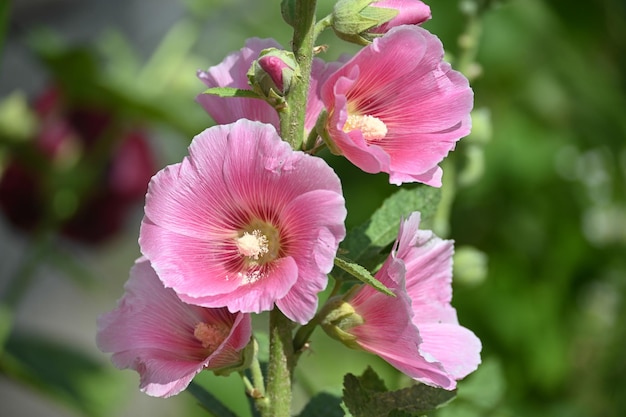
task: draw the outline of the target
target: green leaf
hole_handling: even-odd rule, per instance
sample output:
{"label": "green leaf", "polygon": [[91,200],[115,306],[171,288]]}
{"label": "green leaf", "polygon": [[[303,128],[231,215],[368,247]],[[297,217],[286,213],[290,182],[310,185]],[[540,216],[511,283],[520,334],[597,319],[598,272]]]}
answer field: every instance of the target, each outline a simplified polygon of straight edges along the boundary
{"label": "green leaf", "polygon": [[207,94],[214,95],[225,98],[235,97],[244,98],[252,98],[263,99],[257,93],[251,90],[226,87],[213,87],[215,88],[210,88],[204,91],[203,94]]}
{"label": "green leaf", "polygon": [[[355,228],[348,233],[341,246],[342,250],[356,263],[371,271],[379,265],[385,257],[384,249],[394,242],[397,237],[400,221],[416,211],[421,212],[421,220],[420,227],[424,229],[431,228],[441,195],[440,189],[423,185],[408,189],[401,189],[385,200],[380,208],[376,210],[369,221]],[[332,275],[337,279],[349,280],[348,273],[341,271],[335,271]]]}
{"label": "green leaf", "polygon": [[337,256],[334,261],[334,265],[340,268],[352,276],[373,287],[377,290],[387,295],[395,297],[395,294],[373,276],[362,266],[342,257]]}
{"label": "green leaf", "polygon": [[12,311],[9,306],[5,305],[4,303],[0,303],[0,356],[2,354],[6,340],[7,340],[13,325],[13,315]]}
{"label": "green leaf", "polygon": [[212,394],[206,390],[200,385],[192,381],[186,390],[195,397],[205,409],[216,417],[238,417],[234,413]]}
{"label": "green leaf", "polygon": [[10,15],[11,1],[9,0],[3,0],[0,4],[0,57],[2,57],[2,51],[4,44],[4,40],[7,32],[9,19]]}
{"label": "green leaf", "polygon": [[416,417],[432,411],[453,399],[456,395],[455,391],[449,391],[420,384],[394,391],[387,391],[384,383],[370,367],[359,378],[351,374],[347,374],[344,378],[344,403],[354,417]]}
{"label": "green leaf", "polygon": [[344,417],[344,413],[341,407],[341,400],[340,398],[328,393],[322,392],[311,399],[307,404],[303,410],[297,417],[317,417],[321,416],[328,417]]}
{"label": "green leaf", "polygon": [[113,415],[120,395],[126,387],[120,384],[119,371],[103,365],[77,349],[37,336],[12,333],[6,342],[5,349],[0,359],[0,373],[5,375],[72,407],[84,416],[103,417]]}

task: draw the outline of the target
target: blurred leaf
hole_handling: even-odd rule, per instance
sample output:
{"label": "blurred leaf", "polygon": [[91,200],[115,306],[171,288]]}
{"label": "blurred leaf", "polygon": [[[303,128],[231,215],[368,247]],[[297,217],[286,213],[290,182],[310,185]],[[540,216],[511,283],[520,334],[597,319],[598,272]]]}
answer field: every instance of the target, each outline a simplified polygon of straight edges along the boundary
{"label": "blurred leaf", "polygon": [[344,378],[344,402],[354,417],[413,417],[425,414],[452,400],[456,395],[455,391],[449,391],[428,386],[421,384],[394,391],[387,391],[383,381],[369,366],[360,378],[348,373]]}
{"label": "blurred leaf", "polygon": [[31,37],[30,44],[37,55],[52,74],[54,82],[60,84],[65,94],[76,101],[97,104],[115,111],[125,117],[165,124],[174,128],[187,137],[193,137],[197,132],[194,126],[194,115],[187,111],[178,111],[177,102],[171,97],[167,99],[159,99],[150,91],[141,90],[137,81],[130,85],[104,73],[100,60],[92,48],[75,46],[69,47],[56,35],[48,31],[38,31]]}
{"label": "blurred leaf", "polygon": [[[408,217],[412,212],[417,211],[421,212],[421,228],[431,228],[441,194],[440,189],[427,186],[418,186],[410,189],[401,189],[385,200],[380,208],[376,210],[369,221],[355,228],[349,232],[341,246],[342,250],[354,261],[368,270],[373,271],[379,264],[384,257],[383,249],[395,241],[401,220]],[[338,279],[348,279],[347,273],[340,271],[334,271],[333,276]]]}
{"label": "blurred leaf", "polygon": [[317,417],[321,416],[328,417],[345,417],[341,407],[341,398],[338,397],[325,392],[322,392],[311,399],[307,404],[303,410],[297,417]]}
{"label": "blurred leaf", "polygon": [[0,307],[0,356],[4,349],[5,343],[10,333],[12,327],[13,319],[13,314],[11,310],[8,306],[1,302]]}
{"label": "blurred leaf", "polygon": [[455,248],[453,267],[453,276],[456,283],[460,283],[468,285],[478,285],[486,280],[488,272],[488,258],[486,254],[472,246],[466,245]]}
{"label": "blurred leaf", "polygon": [[93,286],[97,281],[94,271],[91,269],[73,254],[69,252],[59,245],[60,246],[51,246],[49,250],[45,255],[45,260],[56,267],[62,272],[62,276],[70,279],[75,283],[79,285],[83,288],[93,288]]}
{"label": "blurred leaf", "polygon": [[30,36],[29,43],[32,49],[54,77],[54,82],[58,83],[63,87],[63,91],[75,98],[88,99],[98,102],[103,96],[104,92],[99,79],[99,66],[96,58],[91,50],[86,47],[67,47],[59,36],[48,30],[40,30],[35,32]]}
{"label": "blurred leaf", "polygon": [[501,364],[497,359],[489,359],[484,361],[474,373],[464,380],[459,382],[458,387],[458,395],[455,401],[448,406],[437,412],[437,417],[479,416],[492,414],[500,404],[504,396],[506,384]]}
{"label": "blurred leaf", "polygon": [[29,107],[27,98],[25,93],[17,89],[9,95],[3,98],[0,102],[0,144],[5,145],[7,141],[11,142],[20,141],[18,142],[26,141],[34,136],[37,128],[37,121],[33,112]]}
{"label": "blurred leaf", "polygon": [[192,381],[186,390],[195,397],[206,410],[216,417],[238,417],[212,394],[206,390],[200,385]]}
{"label": "blurred leaf", "polygon": [[12,333],[7,341],[5,350],[0,360],[0,372],[33,388],[67,404],[87,416],[102,417],[110,416],[117,403],[113,401],[121,387],[118,383],[118,372],[102,365],[82,352],[54,341],[44,339],[40,336],[24,335]]}
{"label": "blurred leaf", "polygon": [[245,98],[254,98],[261,99],[261,97],[255,92],[251,90],[241,89],[226,87],[215,87],[204,90],[203,94],[215,95],[219,97],[228,98],[234,97]]}
{"label": "blurred leaf", "polygon": [[10,14],[11,0],[3,0],[0,4],[0,57],[2,57],[2,52],[7,31]]}
{"label": "blurred leaf", "polygon": [[175,78],[194,45],[198,41],[199,31],[197,26],[188,20],[182,19],[170,28],[142,70],[138,77],[139,89],[148,91],[156,89],[162,90],[163,94],[170,94],[168,87],[168,81]]}
{"label": "blurred leaf", "polygon": [[362,266],[358,264],[354,263],[347,259],[338,256],[335,258],[334,263],[335,265],[352,276],[367,284],[371,286],[377,290],[387,295],[395,297],[395,294],[389,289],[385,286],[373,276]]}

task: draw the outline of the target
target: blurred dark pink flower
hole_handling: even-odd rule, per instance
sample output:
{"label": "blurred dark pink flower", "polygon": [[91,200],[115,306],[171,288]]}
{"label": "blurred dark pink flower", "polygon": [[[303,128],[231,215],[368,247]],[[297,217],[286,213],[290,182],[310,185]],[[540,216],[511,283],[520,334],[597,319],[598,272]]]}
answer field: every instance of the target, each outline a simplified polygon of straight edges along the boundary
{"label": "blurred dark pink flower", "polygon": [[[79,242],[93,244],[102,242],[119,232],[131,208],[144,198],[148,181],[156,170],[154,159],[145,134],[141,129],[115,129],[111,111],[94,105],[80,105],[67,102],[59,89],[51,88],[43,93],[35,102],[34,107],[39,123],[37,135],[30,144],[29,157],[12,158],[0,176],[0,204],[8,221],[23,230],[33,231],[50,215],[51,207],[55,194],[66,191],[75,199],[77,205],[58,225],[60,233]],[[59,189],[68,185],[58,182],[59,178],[72,181],[72,185],[87,181],[80,190],[73,188]],[[102,153],[102,141],[113,140],[114,146]]]}

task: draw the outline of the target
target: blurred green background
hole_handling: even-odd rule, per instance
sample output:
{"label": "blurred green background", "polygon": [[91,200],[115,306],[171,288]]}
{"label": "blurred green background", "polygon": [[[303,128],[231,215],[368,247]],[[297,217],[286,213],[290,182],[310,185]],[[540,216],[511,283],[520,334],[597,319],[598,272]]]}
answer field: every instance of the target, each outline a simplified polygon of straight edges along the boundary
{"label": "blurred green background", "polygon": [[[452,206],[441,216],[437,232],[455,240],[458,253],[454,301],[461,323],[474,331],[483,341],[483,366],[459,385],[459,398],[436,414],[444,417],[501,416],[605,417],[626,415],[626,302],[626,4],[619,0],[601,0],[579,4],[563,0],[515,0],[477,3],[480,11],[470,23],[458,0],[429,2],[434,18],[423,26],[441,38],[451,61],[471,74],[475,97],[475,134],[461,142],[444,167],[456,180],[445,189]],[[52,1],[0,2],[0,26],[4,34],[0,66],[0,175],[16,152],[25,148],[37,124],[28,104],[53,80],[61,83],[75,102],[94,102],[112,111],[121,124],[138,124],[147,130],[159,167],[181,159],[192,136],[213,123],[193,99],[203,89],[194,72],[219,63],[228,52],[240,49],[247,37],[273,37],[286,46],[291,34],[279,15],[279,0],[257,2],[215,0],[103,2]],[[188,393],[166,400],[149,398],[138,392],[135,373],[115,371],[94,345],[96,315],[113,308],[138,250],[136,241],[141,211],[140,201],[129,213],[122,230],[103,244],[88,246],[43,233],[23,233],[4,219],[0,221],[0,287],[5,295],[17,280],[26,283],[12,302],[4,301],[0,313],[0,405],[12,416],[132,416],[205,415]],[[390,387],[404,382],[390,367],[368,355],[348,351],[318,331],[297,375],[296,401],[300,407],[312,393],[323,390],[339,394],[343,372],[361,373],[368,363],[384,374]],[[342,177],[348,208],[348,228],[360,224],[396,187],[388,184],[386,175],[364,175],[340,158],[325,156]],[[198,379],[239,412],[247,412],[239,380],[203,375]],[[319,41],[331,46],[322,58],[329,60],[357,49],[325,33]],[[332,9],[332,0],[319,0],[319,18]],[[477,41],[475,58],[472,53],[471,41]]]}

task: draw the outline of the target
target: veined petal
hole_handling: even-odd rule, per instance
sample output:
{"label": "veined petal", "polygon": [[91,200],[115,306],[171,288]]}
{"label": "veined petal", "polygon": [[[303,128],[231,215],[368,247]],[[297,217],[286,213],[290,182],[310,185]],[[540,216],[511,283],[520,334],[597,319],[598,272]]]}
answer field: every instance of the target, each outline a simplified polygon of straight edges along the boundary
{"label": "veined petal", "polygon": [[[208,309],[183,303],[172,290],[164,287],[147,259],[141,257],[131,270],[130,277],[125,287],[126,292],[116,309],[99,317],[98,322],[97,345],[103,352],[111,352],[114,365],[121,369],[132,368],[140,374],[140,388],[149,395],[165,397],[176,394],[185,389],[193,377],[203,369],[216,369],[237,365],[242,362],[241,352],[248,343],[251,336],[251,321],[248,315],[229,313],[225,308]],[[198,334],[198,326],[205,331]]]}
{"label": "veined petal", "polygon": [[[396,184],[418,181],[434,186],[440,186],[442,173],[438,165],[454,147],[458,140],[469,133],[471,125],[470,114],[473,104],[473,93],[467,80],[463,75],[451,69],[449,64],[443,62],[443,47],[438,38],[424,29],[414,26],[398,26],[363,49],[332,75],[322,87],[322,98],[328,110],[329,116],[327,127],[328,133],[334,144],[345,157],[360,168],[369,173],[386,172],[390,174],[390,182]],[[368,117],[385,129],[376,129],[376,135],[367,136],[369,131],[349,126],[352,130],[344,132],[345,122],[351,116]]]}
{"label": "veined petal", "polygon": [[235,123],[210,128],[195,137],[190,146],[190,153],[182,163],[171,166],[155,176],[151,183],[139,239],[141,250],[151,262],[165,286],[173,288],[184,302],[213,308],[225,306],[231,311],[258,312],[272,309],[275,302],[288,296],[283,303],[296,298],[287,295],[294,286],[303,301],[297,320],[303,324],[313,316],[315,308],[313,300],[324,287],[339,243],[345,236],[345,203],[338,177],[322,159],[292,150],[271,125],[243,119]]}

